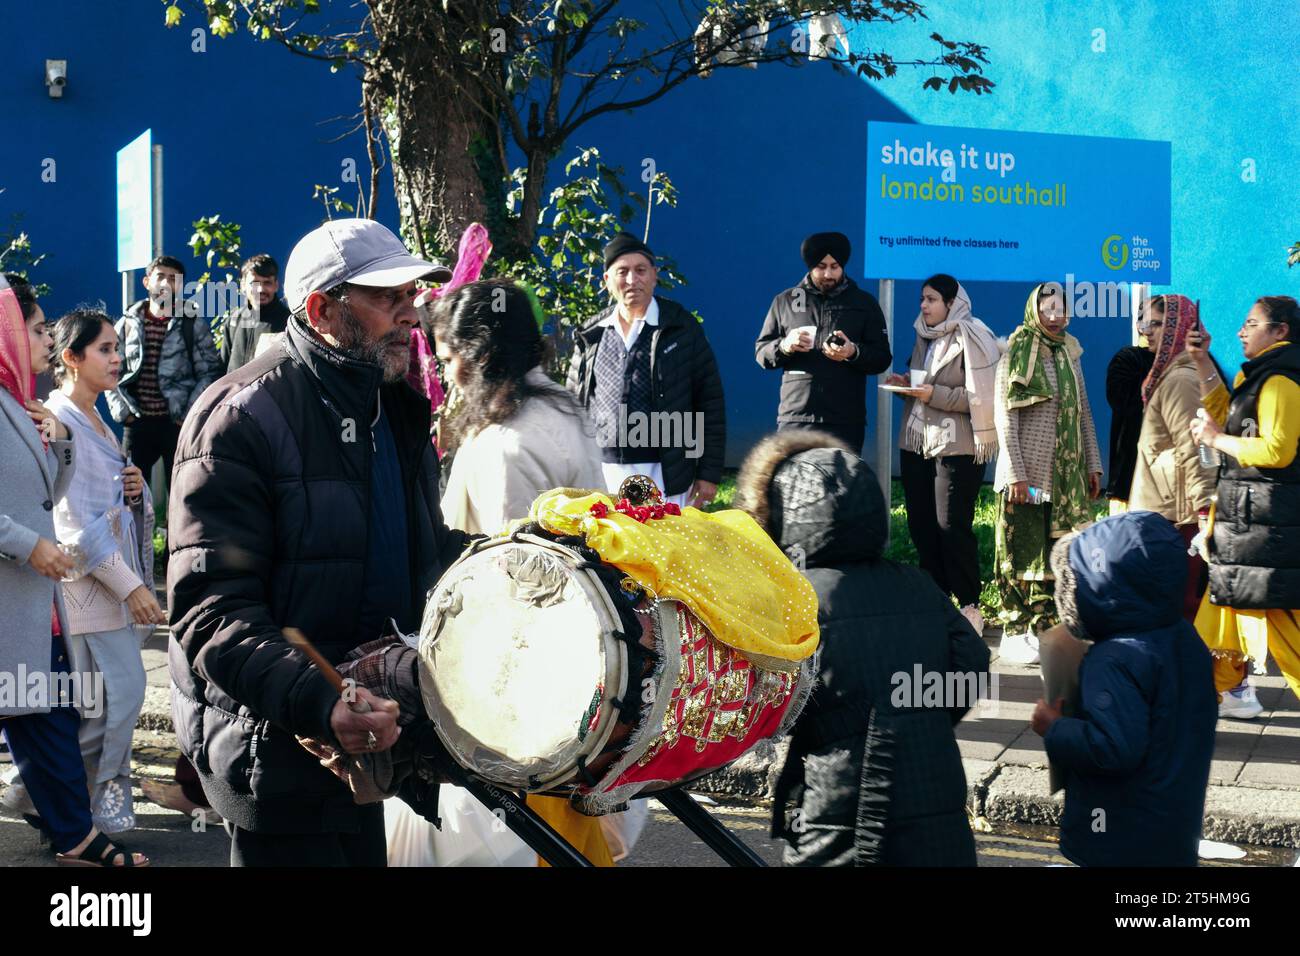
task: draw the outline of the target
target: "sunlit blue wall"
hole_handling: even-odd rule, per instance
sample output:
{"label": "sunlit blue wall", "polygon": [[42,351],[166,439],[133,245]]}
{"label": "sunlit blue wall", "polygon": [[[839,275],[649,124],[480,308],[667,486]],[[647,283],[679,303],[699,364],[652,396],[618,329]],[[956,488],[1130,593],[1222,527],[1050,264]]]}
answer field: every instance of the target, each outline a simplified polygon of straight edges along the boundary
{"label": "sunlit blue wall", "polygon": [[[1285,247],[1300,236],[1300,194],[1296,173],[1300,8],[1290,2],[1184,4],[1143,0],[1123,5],[1093,0],[1035,5],[1001,0],[934,0],[926,23],[870,28],[853,36],[855,48],[884,46],[899,58],[932,55],[931,31],[988,44],[996,93],[982,97],[921,91],[923,73],[904,68],[894,80],[874,85],[834,73],[824,65],[717,71],[632,114],[608,114],[578,130],[553,167],[553,179],[579,146],[596,146],[635,183],[648,157],[680,188],[680,205],[654,211],[651,245],[674,256],[691,285],[673,294],[702,315],[722,367],[727,394],[731,462],[774,424],[779,378],[753,362],[753,343],[772,295],[800,279],[799,241],[809,232],[837,228],[862,245],[866,121],[872,119],[1172,141],[1172,287],[1200,299],[1225,365],[1241,360],[1232,335],[1255,296],[1300,290],[1300,270],[1286,270]],[[217,212],[244,225],[244,254],[266,250],[280,258],[323,214],[310,195],[313,183],[337,184],[354,201],[356,185],[339,182],[345,159],[365,170],[364,142],[339,117],[356,112],[358,80],[244,36],[207,42],[206,53],[192,52],[193,15],[176,31],[163,28],[161,3],[145,0],[117,4],[0,0],[7,50],[0,72],[7,124],[0,165],[0,227],[19,211],[38,251],[51,253],[36,275],[54,288],[46,304],[55,313],[84,299],[120,299],[114,260],[114,153],[148,126],[166,150],[166,245],[198,272],[184,245],[196,217]],[[1103,394],[1104,365],[1130,337],[1126,322],[1075,323],[1085,347],[1084,368],[1104,448],[1109,420]],[[977,313],[1003,335],[1018,323],[1030,284],[968,283]],[[896,364],[906,362],[919,291],[916,282],[898,284]],[[49,99],[42,81],[45,57],[69,59],[69,86],[63,99]],[[875,292],[878,277],[862,275],[862,248],[856,248],[848,273]],[[391,190],[385,191],[378,218],[395,223]],[[57,160],[56,182],[40,181],[45,158]],[[1254,181],[1243,179],[1243,161],[1253,159]]]}
{"label": "sunlit blue wall", "polygon": [[[17,213],[37,252],[49,255],[32,275],[52,287],[44,307],[54,315],[82,301],[102,299],[115,309],[121,302],[121,282],[116,270],[115,153],[148,127],[164,151],[164,235],[166,251],[185,262],[190,279],[204,270],[186,246],[195,218],[215,214],[242,224],[242,253],[270,252],[283,264],[294,241],[324,217],[323,207],[311,199],[313,183],[340,186],[340,196],[355,203],[357,186],[340,182],[344,160],[351,158],[366,178],[364,138],[346,134],[356,122],[334,118],[356,114],[360,88],[355,78],[241,34],[225,40],[207,36],[205,52],[195,52],[191,30],[202,21],[189,15],[180,29],[165,29],[162,4],[154,0],[103,3],[72,0],[0,0],[0,30],[6,51],[0,61],[0,94],[5,108],[0,159],[0,229],[9,229]],[[68,84],[62,98],[49,98],[44,82],[45,59],[67,59]],[[379,218],[396,220],[390,190]],[[53,159],[54,182],[41,179]]]}

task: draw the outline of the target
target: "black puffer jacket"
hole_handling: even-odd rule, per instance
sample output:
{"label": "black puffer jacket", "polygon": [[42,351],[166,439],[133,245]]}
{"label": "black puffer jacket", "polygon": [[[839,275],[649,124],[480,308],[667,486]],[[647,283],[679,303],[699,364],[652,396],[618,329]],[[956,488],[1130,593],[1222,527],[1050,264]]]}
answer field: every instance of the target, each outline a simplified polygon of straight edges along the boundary
{"label": "black puffer jacket", "polygon": [[[698,320],[680,304],[655,295],[659,308],[659,325],[653,329],[651,344],[651,366],[654,412],[702,414],[703,442],[699,457],[689,458],[684,447],[666,447],[659,450],[666,488],[661,490],[670,495],[686,493],[697,479],[717,484],[721,482],[726,442],[726,413],[722,382],[714,355]],[[574,336],[574,350],[568,371],[567,386],[585,407],[590,405],[596,386],[596,358],[603,332],[601,323],[613,312],[612,305],[583,326]]]}
{"label": "black puffer jacket", "polygon": [[[797,286],[778,294],[772,302],[755,347],[757,363],[764,368],[783,370],[777,421],[781,423],[859,425],[865,421],[866,376],[888,370],[892,358],[882,310],[874,297],[847,278],[833,293],[823,293],[806,275]],[[814,350],[786,355],[779,350],[779,343],[792,328],[814,324],[817,329]],[[820,351],[829,336],[839,328],[859,349],[851,360],[838,362],[828,358]]]}
{"label": "black puffer jacket", "polygon": [[308,833],[355,830],[358,810],[344,785],[296,742],[294,734],[333,741],[328,717],[339,696],[303,655],[286,644],[280,628],[299,627],[332,664],[361,642],[358,626],[368,545],[371,442],[368,433],[379,395],[392,428],[405,486],[413,608],[421,610],[427,591],[463,548],[466,536],[445,526],[438,503],[438,463],[429,440],[429,405],[404,383],[382,386],[379,367],[352,360],[320,343],[294,318],[281,345],[211,386],[187,418],[177,450],[170,502],[168,587],[172,632],[169,650],[173,715],[180,748],[194,763],[213,807],[236,826],[257,832]]}
{"label": "black puffer jacket", "polygon": [[[799,866],[886,865],[975,866],[974,839],[966,815],[966,783],[953,727],[974,702],[974,692],[989,665],[989,649],[925,572],[880,558],[888,517],[876,477],[860,459],[837,449],[817,448],[817,433],[786,431],[758,446],[742,473],[740,498],[787,553],[807,560],[807,576],[818,594],[821,635],[820,683],[792,731],[789,758],[781,772],[774,801],[773,834],[788,840],[785,863]],[[962,699],[937,700],[923,695],[928,681],[963,689]],[[760,500],[766,488],[768,510],[751,508],[750,502]]]}

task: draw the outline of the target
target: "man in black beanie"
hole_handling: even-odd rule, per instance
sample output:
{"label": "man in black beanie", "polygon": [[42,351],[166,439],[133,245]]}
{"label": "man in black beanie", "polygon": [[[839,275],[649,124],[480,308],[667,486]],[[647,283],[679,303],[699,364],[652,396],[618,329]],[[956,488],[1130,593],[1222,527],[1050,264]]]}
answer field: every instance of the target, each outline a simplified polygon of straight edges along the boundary
{"label": "man in black beanie", "polygon": [[658,277],[654,254],[645,243],[629,233],[620,233],[604,248],[604,283],[614,303],[577,330],[566,384],[589,411],[597,430],[606,488],[615,493],[623,480],[633,474],[645,474],[654,479],[668,501],[700,508],[712,502],[721,479],[725,446],[725,409],[721,379],[714,355],[698,320],[682,306],[655,293]]}
{"label": "man in black beanie", "polygon": [[840,232],[822,232],[808,236],[801,245],[801,255],[809,271],[796,286],[775,296],[756,343],[756,360],[764,368],[783,370],[777,428],[813,428],[832,433],[859,454],[864,441],[866,377],[889,369],[892,359],[883,314],[876,299],[844,274],[852,251],[849,238]]}

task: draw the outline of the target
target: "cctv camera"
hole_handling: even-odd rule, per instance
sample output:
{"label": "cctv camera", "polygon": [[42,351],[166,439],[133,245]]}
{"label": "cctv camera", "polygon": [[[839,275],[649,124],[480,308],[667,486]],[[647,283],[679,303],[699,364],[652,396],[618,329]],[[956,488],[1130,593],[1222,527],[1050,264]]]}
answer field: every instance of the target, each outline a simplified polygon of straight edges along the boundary
{"label": "cctv camera", "polygon": [[67,60],[59,60],[47,59],[45,69],[45,84],[51,97],[61,97],[67,81]]}

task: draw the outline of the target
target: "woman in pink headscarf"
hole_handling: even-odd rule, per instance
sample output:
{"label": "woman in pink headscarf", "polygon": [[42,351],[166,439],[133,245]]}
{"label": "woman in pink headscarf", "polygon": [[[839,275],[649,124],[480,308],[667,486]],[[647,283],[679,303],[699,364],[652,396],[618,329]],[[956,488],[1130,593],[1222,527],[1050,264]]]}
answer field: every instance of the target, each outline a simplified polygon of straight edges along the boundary
{"label": "woman in pink headscarf", "polygon": [[[1183,295],[1161,295],[1148,300],[1145,310],[1147,337],[1156,358],[1140,389],[1144,410],[1129,501],[1130,511],[1150,510],[1161,514],[1175,525],[1190,544],[1208,513],[1216,481],[1216,468],[1202,465],[1190,428],[1201,406],[1199,373],[1191,355],[1185,351],[1188,338],[1202,332],[1196,304]],[[1194,621],[1207,580],[1207,567],[1199,554],[1189,555],[1189,572],[1183,612],[1188,622]]]}

